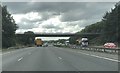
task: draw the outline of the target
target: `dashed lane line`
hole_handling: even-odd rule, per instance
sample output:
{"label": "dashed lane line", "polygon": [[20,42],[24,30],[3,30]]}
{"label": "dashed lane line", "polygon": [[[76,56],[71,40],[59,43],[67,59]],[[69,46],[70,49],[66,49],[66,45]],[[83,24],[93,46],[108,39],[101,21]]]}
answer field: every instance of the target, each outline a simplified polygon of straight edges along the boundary
{"label": "dashed lane line", "polygon": [[61,59],[63,58],[59,57],[57,58]]}
{"label": "dashed lane line", "polygon": [[[81,52],[76,52],[78,53],[90,56],[103,59],[116,62],[120,62],[119,60],[109,58],[105,57],[103,57],[95,55],[85,53]],[[72,51],[70,52],[74,52],[76,51]],[[63,48],[58,48],[61,49]]]}
{"label": "dashed lane line", "polygon": [[22,57],[17,60],[20,61],[24,58]]}

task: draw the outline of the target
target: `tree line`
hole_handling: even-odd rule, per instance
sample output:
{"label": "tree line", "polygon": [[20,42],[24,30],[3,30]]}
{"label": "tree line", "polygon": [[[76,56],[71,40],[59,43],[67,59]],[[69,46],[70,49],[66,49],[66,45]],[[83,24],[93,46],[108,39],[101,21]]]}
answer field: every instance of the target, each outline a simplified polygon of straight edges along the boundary
{"label": "tree line", "polygon": [[[120,25],[120,4],[118,3],[117,2],[114,9],[111,9],[111,11],[105,13],[105,14],[101,20],[100,22],[97,22],[93,24],[87,26],[82,30],[81,31],[76,33],[76,34],[83,33],[100,33],[102,34],[96,37],[92,36],[94,37],[91,39],[90,38],[90,43],[98,45],[103,44],[107,42],[112,42],[117,44],[120,43],[119,40],[120,42],[120,29],[119,31]],[[69,43],[73,43],[73,44],[77,42],[75,41],[79,38],[77,37],[70,37],[69,41],[71,42]]]}
{"label": "tree line", "polygon": [[16,39],[15,35],[15,31],[16,31],[18,27],[10,13],[7,11],[7,6],[2,6],[2,47],[6,47],[4,48],[8,47],[16,45],[15,44],[15,39]]}
{"label": "tree line", "polygon": [[18,28],[17,24],[15,22],[15,20],[14,20],[12,15],[8,12],[7,7],[8,6],[1,6],[2,8],[2,48],[7,48],[12,46],[21,45],[25,45],[34,44],[34,36],[33,35],[35,34],[31,31],[30,31],[23,33],[26,35],[22,36],[17,36],[15,33],[15,32]]}

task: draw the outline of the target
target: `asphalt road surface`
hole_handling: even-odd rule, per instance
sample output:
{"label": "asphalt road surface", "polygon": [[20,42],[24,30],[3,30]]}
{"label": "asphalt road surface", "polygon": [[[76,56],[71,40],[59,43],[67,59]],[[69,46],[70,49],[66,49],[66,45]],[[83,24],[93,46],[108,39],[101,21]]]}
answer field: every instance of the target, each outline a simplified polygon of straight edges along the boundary
{"label": "asphalt road surface", "polygon": [[22,49],[17,50],[15,51],[4,53],[2,56],[2,70],[5,71],[118,71],[118,62],[113,60],[109,60],[101,58],[88,55],[83,53],[72,51],[71,51],[68,49],[55,47],[53,46],[49,46],[47,47],[33,47]]}

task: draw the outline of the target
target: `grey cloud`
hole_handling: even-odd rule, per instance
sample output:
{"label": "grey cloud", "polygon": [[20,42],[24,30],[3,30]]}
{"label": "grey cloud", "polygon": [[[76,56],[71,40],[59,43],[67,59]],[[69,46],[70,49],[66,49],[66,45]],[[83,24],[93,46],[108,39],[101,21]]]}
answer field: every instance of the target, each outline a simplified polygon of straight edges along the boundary
{"label": "grey cloud", "polygon": [[85,9],[87,4],[92,4],[94,3],[84,2],[35,2],[31,3],[27,2],[4,2],[3,5],[7,5],[11,12],[14,13],[26,13],[32,11],[43,12],[41,11],[45,12],[43,11],[49,11],[47,12],[51,11],[49,12],[53,11],[58,12],[64,12],[62,13],[67,12],[68,12],[72,10],[80,9],[84,10]]}
{"label": "grey cloud", "polygon": [[67,11],[72,8],[71,7],[70,4],[72,3],[66,3],[52,2],[35,2],[32,4],[28,2],[6,2],[4,3],[3,4],[3,5],[7,5],[10,11],[11,12],[15,14],[16,13],[26,13],[32,11],[40,12],[39,11],[41,12],[44,11],[42,12],[46,11],[50,11],[63,12],[67,10]]}
{"label": "grey cloud", "polygon": [[80,7],[80,8],[73,11],[73,10],[70,11],[63,14],[61,18],[61,21],[65,22],[68,21],[68,22],[71,21],[77,21],[83,19],[92,19],[96,18],[97,19],[101,19],[102,17],[105,13],[105,12],[110,10],[114,5],[114,3],[85,3],[85,5],[82,5],[85,7]]}
{"label": "grey cloud", "polygon": [[22,22],[31,23],[42,22],[42,20],[40,19],[30,20],[26,18],[22,18],[21,20]]}
{"label": "grey cloud", "polygon": [[20,23],[19,25],[18,23],[19,29],[31,29],[36,27],[38,26],[34,26],[36,25],[30,23],[24,24],[25,23]]}
{"label": "grey cloud", "polygon": [[[102,19],[102,17],[105,13],[106,12],[110,10],[115,4],[115,2],[99,2],[101,3],[93,2],[36,2],[32,3],[26,2],[5,2],[7,3],[3,3],[3,5],[7,5],[8,6],[8,10],[13,14],[23,14],[31,12],[38,12],[42,15],[42,19],[40,20],[38,19],[31,21],[27,19],[22,19],[22,21],[19,25],[21,30],[22,28],[27,29],[38,27],[36,26],[40,24],[36,24],[36,22],[43,23],[41,22],[49,19],[55,16],[57,16],[61,15],[60,21],[61,20],[62,22],[66,22],[68,23],[64,25],[67,26],[73,26],[77,25],[82,28],[93,23],[97,22]],[[45,29],[55,29],[56,32],[60,30],[63,31],[61,30],[67,27],[60,28],[60,24],[59,26],[49,25],[43,25],[45,26],[41,26]],[[84,23],[78,22],[82,20],[83,20],[84,20]],[[22,22],[26,22],[27,23],[26,25]]]}
{"label": "grey cloud", "polygon": [[53,17],[60,15],[60,13],[54,12],[53,11],[51,12],[46,11],[46,12],[41,13],[42,15],[42,20],[46,20]]}
{"label": "grey cloud", "polygon": [[[83,19],[91,19],[91,18],[96,16],[97,15],[102,15],[106,12],[104,11],[108,11],[115,3],[116,2],[99,2],[101,3],[97,2],[33,2],[35,3],[24,2],[20,3],[22,2],[10,2],[6,3],[3,3],[3,4],[8,6],[8,10],[9,9],[11,13],[27,13],[33,11],[43,13],[42,16],[43,14],[43,19],[45,19],[45,20],[50,18],[51,16],[58,15],[62,15],[61,21],[65,22],[66,21],[77,21]],[[50,15],[51,14],[46,14],[48,13],[47,12],[52,14]]]}
{"label": "grey cloud", "polygon": [[24,14],[25,13],[29,12],[27,11],[28,9],[27,10],[28,6],[27,8],[28,4],[25,2],[4,2],[1,4],[6,5],[7,5],[8,9],[12,14],[17,13],[22,13],[24,10]]}
{"label": "grey cloud", "polygon": [[58,29],[56,30],[63,29],[59,26],[55,26],[51,24],[47,25],[43,25],[42,28],[47,29]]}
{"label": "grey cloud", "polygon": [[25,18],[21,19],[22,22],[18,23],[19,29],[30,29],[38,27],[39,26],[37,25],[42,23],[42,21],[36,20],[31,20],[31,21]]}

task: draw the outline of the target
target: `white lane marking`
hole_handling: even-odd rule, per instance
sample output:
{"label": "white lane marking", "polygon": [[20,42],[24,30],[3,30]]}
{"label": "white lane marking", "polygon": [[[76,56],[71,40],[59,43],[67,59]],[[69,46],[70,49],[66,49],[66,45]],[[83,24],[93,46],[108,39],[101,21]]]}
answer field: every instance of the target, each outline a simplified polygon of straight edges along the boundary
{"label": "white lane marking", "polygon": [[59,57],[57,58],[61,59],[63,58]]}
{"label": "white lane marking", "polygon": [[[93,55],[81,52],[76,52],[78,53],[85,54],[83,55],[88,55],[93,57],[100,58],[107,60],[113,61],[116,62],[120,62],[119,60],[117,60],[109,58],[99,56],[95,55]],[[63,48],[58,48],[61,49]],[[70,51],[73,52],[75,51]]]}
{"label": "white lane marking", "polygon": [[7,53],[3,53],[2,55],[8,54],[12,52],[5,52]]}
{"label": "white lane marking", "polygon": [[17,60],[20,61],[24,58],[22,57]]}
{"label": "white lane marking", "polygon": [[81,52],[77,52],[79,53],[87,55],[91,55],[86,53]]}
{"label": "white lane marking", "polygon": [[[21,50],[15,50],[8,52],[0,54],[1,55],[5,55],[11,53],[13,53],[17,51],[24,51],[24,49],[19,49]],[[27,49],[29,49],[28,47]]]}
{"label": "white lane marking", "polygon": [[64,49],[62,48],[57,48],[60,49]]}
{"label": "white lane marking", "polygon": [[85,55],[93,56],[92,57],[100,58],[112,61],[116,62],[120,62],[119,60],[117,60],[109,58],[99,56],[95,55],[91,55],[86,53],[81,52],[77,52]]}
{"label": "white lane marking", "polygon": [[120,62],[120,61],[113,59],[104,57],[93,55],[91,55],[91,56],[99,58],[103,58],[104,59],[113,61],[118,62]]}
{"label": "white lane marking", "polygon": [[24,48],[27,49],[31,49],[29,48]]}

